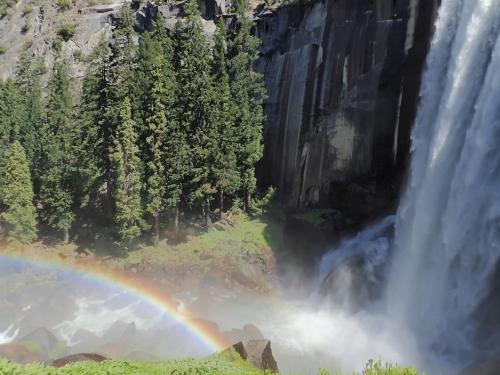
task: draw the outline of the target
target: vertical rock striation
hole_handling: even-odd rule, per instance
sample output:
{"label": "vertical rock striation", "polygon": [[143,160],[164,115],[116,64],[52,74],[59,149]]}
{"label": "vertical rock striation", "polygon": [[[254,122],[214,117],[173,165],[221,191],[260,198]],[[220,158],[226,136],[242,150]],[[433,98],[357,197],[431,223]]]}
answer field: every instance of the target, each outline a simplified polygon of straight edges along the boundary
{"label": "vertical rock striation", "polygon": [[257,32],[263,41],[262,56],[258,68],[264,73],[269,95],[265,133],[266,150],[260,173],[263,184],[276,186],[281,198],[290,207],[304,207],[314,205],[335,206],[336,186],[355,183],[362,192],[372,189],[397,190],[403,173],[409,148],[409,135],[418,99],[420,77],[428,47],[438,0],[320,0],[304,5],[291,5],[275,11],[266,11],[259,14]]}

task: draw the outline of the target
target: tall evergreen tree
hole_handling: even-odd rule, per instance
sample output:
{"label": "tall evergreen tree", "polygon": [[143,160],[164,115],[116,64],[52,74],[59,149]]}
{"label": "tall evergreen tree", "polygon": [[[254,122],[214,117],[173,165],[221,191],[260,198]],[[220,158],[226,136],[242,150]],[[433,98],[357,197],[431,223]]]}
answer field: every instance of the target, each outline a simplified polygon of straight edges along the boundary
{"label": "tall evergreen tree", "polygon": [[43,63],[40,59],[33,60],[26,49],[21,54],[16,75],[16,82],[19,89],[23,94],[20,103],[22,109],[20,121],[19,138],[25,150],[30,166],[31,174],[34,181],[35,188],[35,192],[38,192],[40,173],[41,175],[41,144],[40,142],[44,116],[44,107],[42,95],[42,90],[41,79],[43,72]]}
{"label": "tall evergreen tree", "polygon": [[74,129],[72,120],[72,107],[73,101],[72,96],[71,77],[67,67],[67,62],[58,59],[55,64],[49,83],[49,93],[47,105],[47,116],[43,142],[44,146],[44,170],[41,179],[41,196],[43,203],[42,220],[53,230],[63,233],[65,242],[69,241],[69,231],[75,218],[73,210],[73,199],[74,155]]}
{"label": "tall evergreen tree", "polygon": [[158,243],[160,234],[160,216],[165,208],[165,173],[163,161],[163,149],[162,142],[166,134],[167,124],[167,110],[163,102],[163,97],[168,94],[164,83],[163,70],[163,56],[157,55],[154,59],[151,69],[151,81],[152,85],[147,96],[148,97],[145,109],[145,138],[147,150],[145,157],[146,161],[146,166],[145,170],[146,178],[146,200],[147,198],[146,210],[153,217],[154,239],[155,244]]}
{"label": "tall evergreen tree", "polygon": [[0,81],[0,143],[4,147],[14,140],[19,138],[20,126],[22,122],[22,115],[21,96],[15,81],[9,79],[4,82]]}
{"label": "tall evergreen tree", "polygon": [[210,106],[211,110],[211,114],[210,119],[215,130],[215,135],[211,140],[212,144],[209,148],[213,151],[210,163],[211,169],[211,178],[219,196],[219,201],[220,219],[223,215],[224,203],[224,194],[233,193],[239,188],[239,181],[236,160],[236,150],[238,139],[238,134],[233,117],[229,77],[227,70],[227,61],[226,57],[227,43],[227,30],[223,18],[220,18],[214,37],[213,58],[212,72],[213,80],[212,102]]}
{"label": "tall evergreen tree", "polygon": [[258,58],[260,41],[256,36],[252,35],[253,22],[248,16],[249,5],[247,0],[236,0],[235,9],[237,16],[236,33],[231,44],[230,76],[232,80],[231,93],[233,100],[234,116],[239,135],[239,140],[236,152],[241,181],[241,186],[244,196],[244,206],[248,207],[250,197],[256,188],[255,166],[262,156],[263,151],[262,136],[262,131],[264,120],[263,103],[266,93],[261,74],[256,73],[253,69],[255,63]]}
{"label": "tall evergreen tree", "polygon": [[165,205],[167,209],[173,210],[174,214],[174,230],[177,234],[179,223],[179,208],[183,191],[183,181],[188,171],[188,159],[189,153],[186,135],[181,129],[177,120],[176,103],[175,95],[177,86],[176,77],[173,64],[173,42],[171,38],[168,34],[160,15],[158,14],[152,39],[158,43],[162,52],[164,61],[163,72],[163,76],[166,88],[166,92],[163,97],[163,101],[167,114],[167,124],[163,138],[162,147],[164,157],[165,179]]}
{"label": "tall evergreen tree", "polygon": [[114,152],[112,160],[115,184],[114,188],[115,210],[115,222],[119,239],[122,244],[127,245],[135,238],[139,236],[144,228],[143,213],[141,203],[141,177],[139,153],[139,149],[136,143],[137,137],[134,124],[132,119],[130,99],[126,98],[119,109],[119,123],[114,144]]}
{"label": "tall evergreen tree", "polygon": [[9,238],[24,242],[36,239],[37,233],[36,224],[37,226],[36,211],[33,202],[33,192],[28,163],[24,150],[20,142],[17,140],[11,143],[7,151],[0,160],[0,221],[5,225]]}
{"label": "tall evergreen tree", "polygon": [[77,194],[79,199],[78,206],[87,210],[94,210],[93,215],[105,213],[101,211],[110,211],[109,206],[104,210],[99,207],[100,195],[102,188],[111,178],[108,170],[110,161],[109,146],[112,135],[109,131],[106,113],[110,100],[108,80],[109,62],[111,52],[109,45],[105,40],[101,40],[90,57],[90,62],[83,80],[78,121],[76,157],[79,183],[75,185],[80,188]]}
{"label": "tall evergreen tree", "polygon": [[135,84],[134,77],[136,69],[137,47],[135,41],[137,35],[135,31],[136,20],[135,15],[131,8],[129,3],[125,3],[120,9],[115,20],[115,27],[113,31],[113,39],[110,45],[109,55],[106,60],[106,75],[102,94],[105,98],[104,119],[99,125],[100,154],[103,176],[107,187],[108,197],[111,201],[112,171],[111,160],[114,138],[118,124],[118,113],[117,109],[126,97],[130,97],[133,112],[138,107],[139,95],[138,89]]}
{"label": "tall evergreen tree", "polygon": [[209,46],[203,32],[197,0],[188,0],[185,4],[186,21],[182,24],[178,23],[176,27],[175,66],[177,73],[177,88],[176,93],[178,113],[177,118],[181,131],[186,134],[189,144],[189,172],[186,186],[190,205],[201,206],[207,226],[209,224],[210,202],[214,189],[210,182],[210,171],[209,160],[211,152],[210,147],[210,141],[214,130],[209,117],[211,88],[210,69],[211,64]]}

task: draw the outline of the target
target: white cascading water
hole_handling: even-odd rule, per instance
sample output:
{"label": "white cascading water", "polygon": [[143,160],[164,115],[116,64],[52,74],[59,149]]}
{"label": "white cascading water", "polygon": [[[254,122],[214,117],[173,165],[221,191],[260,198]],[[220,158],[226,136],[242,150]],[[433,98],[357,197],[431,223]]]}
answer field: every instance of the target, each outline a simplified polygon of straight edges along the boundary
{"label": "white cascading water", "polygon": [[[413,333],[420,349],[419,358],[407,358],[409,362],[441,372],[454,371],[473,359],[476,351],[476,328],[473,316],[490,291],[493,277],[500,261],[500,0],[442,0],[422,85],[420,106],[412,135],[411,169],[408,184],[397,214],[393,256],[386,286],[383,314],[387,325],[383,329],[398,331],[398,327]],[[324,276],[336,266],[334,251],[322,259],[322,272]]]}
{"label": "white cascading water", "polygon": [[388,311],[392,319],[410,327],[424,347],[439,352],[453,361],[474,351],[472,315],[491,289],[491,283],[500,255],[500,0],[443,0],[441,6],[421,91],[421,103],[412,136],[412,156],[410,180],[398,212],[395,241],[396,252],[387,292]]}

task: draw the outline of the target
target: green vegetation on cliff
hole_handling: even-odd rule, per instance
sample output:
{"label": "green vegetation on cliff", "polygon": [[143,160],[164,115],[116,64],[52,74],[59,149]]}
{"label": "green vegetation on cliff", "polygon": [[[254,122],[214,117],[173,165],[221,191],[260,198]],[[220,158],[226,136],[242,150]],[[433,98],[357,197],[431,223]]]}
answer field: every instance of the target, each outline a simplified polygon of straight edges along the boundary
{"label": "green vegetation on cliff", "polygon": [[0,18],[8,14],[8,9],[13,6],[17,3],[17,0],[0,0]]}

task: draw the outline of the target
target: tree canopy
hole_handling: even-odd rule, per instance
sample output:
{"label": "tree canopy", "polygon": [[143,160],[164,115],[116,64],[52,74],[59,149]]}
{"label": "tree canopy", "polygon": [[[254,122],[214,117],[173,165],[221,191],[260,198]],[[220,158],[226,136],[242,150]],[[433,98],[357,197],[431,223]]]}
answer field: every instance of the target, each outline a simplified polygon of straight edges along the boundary
{"label": "tree canopy", "polygon": [[171,31],[167,29],[159,12],[151,30],[138,34],[135,14],[129,3],[124,4],[114,20],[112,38],[101,42],[87,59],[88,69],[80,85],[70,70],[70,65],[58,54],[47,85],[43,85],[44,65],[22,53],[15,80],[0,81],[0,151],[5,157],[1,166],[2,180],[1,223],[12,237],[21,240],[35,239],[38,225],[43,235],[56,236],[67,241],[80,236],[83,228],[93,228],[128,249],[136,239],[146,234],[157,243],[166,231],[176,231],[181,220],[207,227],[241,198],[247,206],[256,189],[255,166],[262,155],[263,102],[265,93],[261,75],[254,71],[260,41],[252,33],[253,21],[247,17],[247,0],[235,2],[237,21],[229,28],[221,16],[211,42],[205,35],[197,0],[186,0],[183,16]]}

